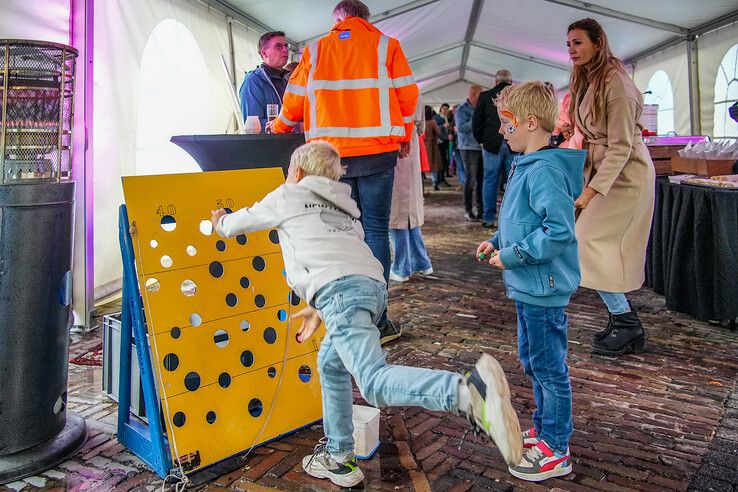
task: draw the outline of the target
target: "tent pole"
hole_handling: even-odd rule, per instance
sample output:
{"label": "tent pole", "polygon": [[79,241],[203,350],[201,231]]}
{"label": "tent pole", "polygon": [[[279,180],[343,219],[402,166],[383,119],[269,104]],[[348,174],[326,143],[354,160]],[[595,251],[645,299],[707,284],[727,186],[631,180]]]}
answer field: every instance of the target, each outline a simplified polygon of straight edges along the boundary
{"label": "tent pole", "polygon": [[690,36],[687,40],[688,79],[688,89],[690,104],[690,127],[691,135],[702,135],[701,124],[701,109],[700,98],[698,49],[696,36]]}

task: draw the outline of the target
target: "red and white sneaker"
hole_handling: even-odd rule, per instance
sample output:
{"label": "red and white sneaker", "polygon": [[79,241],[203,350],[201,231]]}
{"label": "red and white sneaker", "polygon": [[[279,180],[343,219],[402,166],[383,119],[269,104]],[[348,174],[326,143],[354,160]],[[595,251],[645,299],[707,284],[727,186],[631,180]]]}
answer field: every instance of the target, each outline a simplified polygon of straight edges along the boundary
{"label": "red and white sneaker", "polygon": [[523,480],[536,482],[569,474],[572,470],[571,458],[569,450],[564,453],[553,452],[543,440],[539,440],[534,446],[527,449],[519,464],[514,466],[509,466],[509,472],[514,476]]}
{"label": "red and white sneaker", "polygon": [[534,427],[529,429],[529,430],[522,432],[523,448],[528,449],[534,447],[539,441],[538,436]]}

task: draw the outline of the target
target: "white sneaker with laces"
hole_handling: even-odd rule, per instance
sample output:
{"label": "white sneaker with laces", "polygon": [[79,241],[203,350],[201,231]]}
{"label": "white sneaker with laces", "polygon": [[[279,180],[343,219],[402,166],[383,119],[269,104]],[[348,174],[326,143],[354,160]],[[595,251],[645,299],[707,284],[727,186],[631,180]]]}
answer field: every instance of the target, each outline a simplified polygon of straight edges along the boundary
{"label": "white sneaker with laces", "polygon": [[302,461],[302,467],[308,474],[316,478],[327,478],[333,483],[342,487],[352,487],[362,482],[364,478],[363,472],[358,466],[356,458],[352,456],[344,461],[340,463],[335,460],[327,450],[327,438],[322,438],[316,446],[313,454],[305,456]]}

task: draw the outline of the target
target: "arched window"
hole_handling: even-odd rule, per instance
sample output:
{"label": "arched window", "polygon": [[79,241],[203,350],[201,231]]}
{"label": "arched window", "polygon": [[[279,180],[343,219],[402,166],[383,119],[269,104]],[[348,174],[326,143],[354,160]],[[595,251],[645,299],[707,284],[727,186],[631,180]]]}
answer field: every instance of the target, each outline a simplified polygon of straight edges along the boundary
{"label": "arched window", "polygon": [[674,100],[671,82],[666,72],[662,70],[659,70],[653,74],[648,84],[648,87],[644,96],[644,104],[659,104],[658,115],[658,133],[662,135],[674,131]]}
{"label": "arched window", "polygon": [[738,100],[738,43],[729,49],[723,58],[718,69],[715,85],[714,114],[714,124],[713,135],[715,139],[734,139],[738,138],[738,123],[731,119],[728,109]]}
{"label": "arched window", "polygon": [[[176,20],[168,19],[159,23],[150,35],[143,53],[140,67],[137,104],[135,169],[137,175],[195,172],[200,170],[193,158],[183,150],[169,141],[172,135],[213,133],[212,89],[207,67],[202,53],[194,37],[184,24]],[[225,130],[227,120],[220,115]]]}

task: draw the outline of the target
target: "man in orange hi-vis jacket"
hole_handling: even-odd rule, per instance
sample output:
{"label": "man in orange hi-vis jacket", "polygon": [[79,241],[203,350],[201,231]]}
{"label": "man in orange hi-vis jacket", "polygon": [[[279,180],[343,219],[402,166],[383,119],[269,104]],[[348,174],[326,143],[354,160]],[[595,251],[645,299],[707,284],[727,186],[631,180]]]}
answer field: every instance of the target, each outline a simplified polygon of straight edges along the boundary
{"label": "man in orange hi-vis jacket", "polygon": [[[342,0],[333,10],[336,23],[328,35],[306,47],[286,89],[280,114],[274,121],[273,128],[276,133],[290,133],[298,122],[303,121],[306,140],[326,140],[339,150],[346,172],[342,180],[352,187],[352,197],[358,204],[366,241],[374,256],[383,264],[385,281],[388,281],[390,267],[389,222],[394,174],[398,153],[402,157],[408,154],[418,91],[410,67],[397,39],[386,36],[368,21],[370,16],[368,6],[357,0]],[[388,319],[385,311],[378,322],[381,343],[399,338],[402,328]]]}

